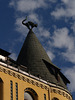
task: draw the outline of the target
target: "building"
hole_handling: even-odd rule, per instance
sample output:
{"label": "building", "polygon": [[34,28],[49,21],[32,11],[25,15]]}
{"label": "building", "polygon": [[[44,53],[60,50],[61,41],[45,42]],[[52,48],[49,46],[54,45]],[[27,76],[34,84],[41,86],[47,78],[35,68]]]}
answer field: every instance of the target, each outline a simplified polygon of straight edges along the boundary
{"label": "building", "polygon": [[31,25],[31,30],[29,27],[29,32],[25,40],[18,57],[17,60],[18,61],[15,61],[9,57],[10,53],[4,50],[0,49],[0,100],[72,100],[72,98],[71,94],[68,90],[67,87],[67,83],[71,83],[70,82],[62,73],[58,67],[53,64],[47,54],[39,41],[36,36],[33,32],[32,29],[33,28]]}

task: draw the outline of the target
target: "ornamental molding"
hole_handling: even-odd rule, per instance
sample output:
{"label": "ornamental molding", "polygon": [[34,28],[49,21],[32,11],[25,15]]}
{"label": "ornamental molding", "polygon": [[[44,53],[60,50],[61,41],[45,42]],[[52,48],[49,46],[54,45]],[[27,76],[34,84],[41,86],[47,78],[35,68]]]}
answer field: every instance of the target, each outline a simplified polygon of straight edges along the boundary
{"label": "ornamental molding", "polygon": [[0,72],[2,72],[9,75],[19,79],[19,80],[23,80],[23,81],[33,85],[39,87],[48,91],[49,89],[47,86],[42,84],[43,83],[36,82],[36,81],[29,78],[25,76],[20,74],[17,72],[16,73],[13,71],[12,71],[9,69],[4,68],[0,67]]}
{"label": "ornamental molding", "polygon": [[[0,66],[0,72],[2,72],[9,75],[14,77],[14,78],[18,78],[18,79],[23,81],[46,90],[48,91],[49,90],[49,87],[45,85],[43,85],[43,84],[36,81],[36,79],[33,80],[33,79],[28,78],[29,76],[22,75],[23,74],[16,71],[16,72],[11,69],[5,68],[3,66]],[[72,100],[72,97],[70,96],[70,94],[68,94],[68,92],[66,92],[64,90],[62,91],[62,90],[57,89],[57,88],[60,88],[58,87],[56,88],[56,89],[55,88],[53,88],[50,86],[52,88],[50,90],[51,93],[55,93],[61,95],[67,98],[68,100]],[[49,84],[53,86],[52,84]],[[40,81],[38,80],[38,81]],[[54,85],[55,86],[55,85]]]}
{"label": "ornamental molding", "polygon": [[72,97],[67,93],[61,90],[53,88],[51,88],[51,93],[55,93],[63,96],[64,98],[65,96],[68,100],[72,100]]}

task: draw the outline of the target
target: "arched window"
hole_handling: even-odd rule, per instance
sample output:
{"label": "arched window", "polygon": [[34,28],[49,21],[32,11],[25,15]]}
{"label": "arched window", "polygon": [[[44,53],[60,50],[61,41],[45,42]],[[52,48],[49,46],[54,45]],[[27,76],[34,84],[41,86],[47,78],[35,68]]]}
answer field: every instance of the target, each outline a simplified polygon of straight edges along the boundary
{"label": "arched window", "polygon": [[59,99],[55,97],[51,100],[59,100]]}
{"label": "arched window", "polygon": [[24,100],[38,100],[38,98],[37,94],[34,90],[30,88],[26,88],[24,91]]}
{"label": "arched window", "polygon": [[3,100],[3,81],[0,77],[0,100]]}
{"label": "arched window", "polygon": [[29,93],[27,92],[25,92],[24,95],[24,100],[34,100],[33,96]]}

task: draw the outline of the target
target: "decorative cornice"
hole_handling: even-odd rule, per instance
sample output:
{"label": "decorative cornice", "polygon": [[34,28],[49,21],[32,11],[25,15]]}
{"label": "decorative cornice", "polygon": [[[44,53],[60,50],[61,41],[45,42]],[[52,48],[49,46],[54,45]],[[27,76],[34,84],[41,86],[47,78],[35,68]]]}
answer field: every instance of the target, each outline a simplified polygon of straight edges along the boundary
{"label": "decorative cornice", "polygon": [[67,93],[63,91],[56,88],[55,90],[55,88],[51,88],[51,93],[55,93],[61,95],[65,97],[69,100],[72,100],[72,97]]}
{"label": "decorative cornice", "polygon": [[25,82],[26,82],[35,86],[39,87],[48,91],[49,88],[45,85],[43,85],[43,84],[29,78],[26,78],[28,77],[20,74],[21,73],[16,72],[16,73],[13,71],[9,69],[0,67],[0,72],[4,72],[4,73],[19,79],[24,81]]}

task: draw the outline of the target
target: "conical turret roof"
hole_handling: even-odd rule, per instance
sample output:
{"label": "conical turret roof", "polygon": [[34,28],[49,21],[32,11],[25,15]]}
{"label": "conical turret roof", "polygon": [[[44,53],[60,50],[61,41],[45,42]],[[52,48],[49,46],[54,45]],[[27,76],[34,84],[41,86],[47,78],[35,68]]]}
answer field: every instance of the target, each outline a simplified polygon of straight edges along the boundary
{"label": "conical turret roof", "polygon": [[[58,76],[60,76],[60,80],[59,84],[56,76],[56,73],[60,72],[58,67],[54,66],[51,61],[44,49],[34,33],[32,32],[34,31],[30,30],[26,38],[19,54],[18,59],[17,57],[17,62],[22,65],[27,66],[29,72],[33,75],[38,77],[39,76],[43,79],[52,83],[58,84],[64,87],[66,87],[66,85],[64,85],[69,82],[64,76],[63,78],[61,74]],[[65,79],[66,80],[64,84],[64,81],[63,80]]]}

